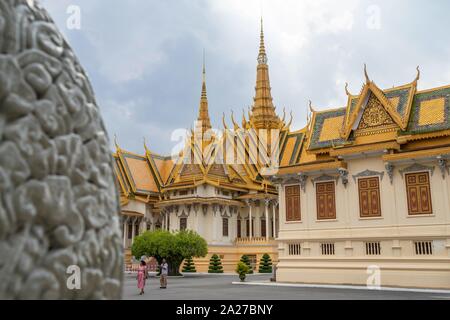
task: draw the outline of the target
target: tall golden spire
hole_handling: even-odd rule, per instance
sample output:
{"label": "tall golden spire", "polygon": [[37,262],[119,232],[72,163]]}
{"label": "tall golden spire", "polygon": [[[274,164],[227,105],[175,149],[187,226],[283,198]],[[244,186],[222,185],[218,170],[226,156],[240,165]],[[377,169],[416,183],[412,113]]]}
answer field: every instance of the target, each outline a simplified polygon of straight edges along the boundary
{"label": "tall golden spire", "polygon": [[208,108],[208,104],[206,86],[206,82],[205,61],[205,55],[203,52],[203,58],[202,79],[202,88],[200,101],[198,121],[199,126],[201,126],[201,132],[203,133],[212,128],[211,125]]}
{"label": "tall golden spire", "polygon": [[269,73],[267,61],[268,61],[266,53],[264,41],[263,22],[261,17],[261,23],[260,42],[258,58],[257,73],[254,102],[252,108],[251,119],[256,129],[274,129],[279,127],[280,121],[279,117],[276,114],[271,95],[271,90],[269,78]]}

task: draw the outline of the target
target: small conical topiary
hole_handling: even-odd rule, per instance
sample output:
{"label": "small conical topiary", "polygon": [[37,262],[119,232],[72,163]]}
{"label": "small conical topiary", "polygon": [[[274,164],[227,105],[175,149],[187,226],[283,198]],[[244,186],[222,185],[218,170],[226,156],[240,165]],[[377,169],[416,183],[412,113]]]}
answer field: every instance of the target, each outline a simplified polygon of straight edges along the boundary
{"label": "small conical topiary", "polygon": [[193,257],[189,257],[185,259],[183,267],[182,272],[190,273],[194,273],[196,272],[195,265],[192,258]]}
{"label": "small conical topiary", "polygon": [[240,260],[240,261],[244,263],[249,267],[249,272],[248,270],[247,274],[253,274],[253,269],[251,265],[249,257],[247,255],[243,255]]}
{"label": "small conical topiary", "polygon": [[264,254],[261,259],[260,261],[259,268],[259,273],[272,273],[272,262],[270,257],[268,254]]}
{"label": "small conical topiary", "polygon": [[216,254],[213,254],[210,260],[209,266],[208,273],[223,273],[223,269],[220,257]]}

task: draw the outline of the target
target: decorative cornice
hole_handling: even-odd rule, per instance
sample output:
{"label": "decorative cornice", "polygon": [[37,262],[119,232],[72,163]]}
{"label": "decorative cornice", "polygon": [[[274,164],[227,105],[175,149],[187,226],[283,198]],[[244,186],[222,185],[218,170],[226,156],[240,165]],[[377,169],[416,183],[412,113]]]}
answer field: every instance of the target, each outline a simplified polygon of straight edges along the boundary
{"label": "decorative cornice", "polygon": [[376,171],[373,171],[368,169],[366,170],[361,172],[355,175],[353,175],[353,179],[355,182],[356,183],[357,178],[363,177],[367,177],[376,176],[380,177],[381,182],[384,176],[384,171],[380,172]]}
{"label": "decorative cornice", "polygon": [[316,178],[312,179],[311,180],[312,184],[315,185],[315,183],[319,182],[330,181],[335,181],[337,183],[339,179],[339,176],[322,175]]}
{"label": "decorative cornice", "polygon": [[421,171],[430,171],[432,177],[435,167],[433,166],[427,166],[420,164],[416,163],[403,169],[399,171],[403,178],[403,174],[405,173]]}

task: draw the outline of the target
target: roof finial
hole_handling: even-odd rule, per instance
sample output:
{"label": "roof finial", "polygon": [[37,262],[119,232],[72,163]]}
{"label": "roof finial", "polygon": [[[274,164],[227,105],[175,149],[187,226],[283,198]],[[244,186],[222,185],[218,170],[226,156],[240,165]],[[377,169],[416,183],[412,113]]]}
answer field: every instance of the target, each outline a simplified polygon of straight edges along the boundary
{"label": "roof finial", "polygon": [[285,127],[288,128],[291,126],[293,119],[293,113],[291,109],[290,114],[290,119],[288,123]]}
{"label": "roof finial", "polygon": [[228,128],[226,124],[225,117],[225,112],[223,112],[223,115],[222,120],[223,126],[225,130],[228,130]]}
{"label": "roof finial", "polygon": [[365,63],[364,64],[364,72],[366,80],[366,83],[370,83],[371,82],[367,72],[367,67]]}
{"label": "roof finial", "polygon": [[231,119],[234,126],[235,131],[236,130],[239,129],[239,126],[236,122],[234,118],[234,114],[232,109],[231,114]]}
{"label": "roof finial", "polygon": [[417,75],[414,81],[415,82],[417,82],[420,78],[421,73],[420,72],[420,68],[418,65],[416,69],[417,71]]}
{"label": "roof finial", "polygon": [[199,124],[201,127],[202,133],[206,132],[207,130],[211,129],[211,123],[209,115],[208,104],[207,96],[206,83],[205,52],[203,49],[203,53],[202,76],[202,87],[201,94],[199,111],[198,120]]}
{"label": "roof finial", "polygon": [[203,78],[202,78],[204,83],[206,83],[206,78],[205,63],[205,49],[203,49],[203,63],[202,67],[203,66],[202,70]]}
{"label": "roof finial", "polygon": [[265,51],[264,38],[263,23],[263,19],[261,15],[261,22],[260,41],[260,46],[259,50],[258,59],[257,59],[259,64],[267,64],[267,56]]}
{"label": "roof finial", "polygon": [[242,127],[245,128],[247,123],[246,117],[245,114],[245,108],[242,108]]}
{"label": "roof finial", "polygon": [[351,94],[348,89],[348,84],[346,81],[345,85],[345,89],[347,96],[351,96]]}
{"label": "roof finial", "polygon": [[118,135],[114,134],[114,143],[117,150],[120,150],[120,148],[117,141],[117,136]]}
{"label": "roof finial", "polygon": [[311,113],[314,113],[315,111],[312,107],[312,102],[313,101],[309,100],[309,108]]}

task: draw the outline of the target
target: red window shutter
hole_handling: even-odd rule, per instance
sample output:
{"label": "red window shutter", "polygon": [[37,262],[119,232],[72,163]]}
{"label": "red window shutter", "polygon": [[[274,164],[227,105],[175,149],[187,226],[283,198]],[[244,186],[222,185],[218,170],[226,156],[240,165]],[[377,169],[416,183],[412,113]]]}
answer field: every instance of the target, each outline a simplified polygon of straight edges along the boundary
{"label": "red window shutter", "polygon": [[300,188],[297,184],[293,186],[286,186],[285,189],[285,193],[286,215],[286,221],[299,221],[301,220],[300,197]]}
{"label": "red window shutter", "polygon": [[408,211],[410,215],[431,214],[432,212],[432,207],[431,194],[429,174],[428,172],[423,172],[419,173],[413,173],[405,175],[408,206]]}
{"label": "red window shutter", "polygon": [[321,183],[316,183],[316,196],[317,216],[317,220],[333,219],[337,218],[336,217],[335,194],[335,189],[334,182],[325,182]]}
{"label": "red window shutter", "polygon": [[358,180],[360,213],[360,217],[374,217],[381,216],[380,194],[379,185],[379,177],[373,177],[371,178],[362,178]]}

